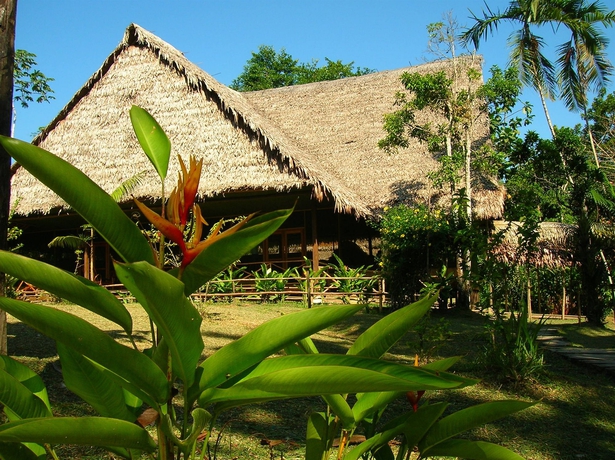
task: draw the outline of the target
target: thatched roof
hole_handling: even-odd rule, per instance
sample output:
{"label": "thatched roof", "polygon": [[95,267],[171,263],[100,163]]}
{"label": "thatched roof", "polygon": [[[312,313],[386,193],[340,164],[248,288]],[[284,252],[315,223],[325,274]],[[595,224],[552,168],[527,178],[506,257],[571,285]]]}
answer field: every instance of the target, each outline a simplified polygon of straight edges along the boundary
{"label": "thatched roof", "polygon": [[494,234],[502,239],[494,250],[495,255],[504,262],[515,264],[524,264],[528,262],[532,265],[549,267],[551,268],[569,266],[573,263],[574,238],[576,230],[574,225],[552,222],[540,222],[538,230],[539,234],[536,243],[536,251],[530,255],[530,260],[527,259],[527,255],[519,251],[519,243],[521,222],[494,221]]}
{"label": "thatched roof", "polygon": [[[192,153],[205,160],[199,193],[204,198],[236,191],[289,191],[310,185],[316,198],[331,197],[337,211],[352,212],[358,216],[370,216],[392,202],[436,199],[441,192],[432,188],[425,174],[438,165],[423,145],[416,143],[394,155],[387,155],[376,144],[383,136],[383,114],[393,111],[394,93],[402,88],[399,79],[403,71],[427,71],[447,69],[444,62],[332,81],[250,93],[239,93],[225,86],[185,58],[181,52],[133,23],[127,29],[123,40],[98,70],[33,142],[67,160],[84,171],[105,190],[110,191],[138,172],[151,169],[134,136],[129,119],[129,110],[132,105],[142,106],[155,117],[169,136],[175,153],[186,159]],[[18,214],[46,213],[65,204],[24,170],[19,169],[13,179],[13,199],[19,199]],[[491,218],[501,216],[503,201],[501,188],[488,186],[475,194],[479,217]],[[160,186],[153,171],[135,192],[134,196],[157,198]],[[174,154],[170,167],[167,188],[176,181],[178,162]],[[477,140],[485,140],[487,127],[486,120],[475,135]]]}

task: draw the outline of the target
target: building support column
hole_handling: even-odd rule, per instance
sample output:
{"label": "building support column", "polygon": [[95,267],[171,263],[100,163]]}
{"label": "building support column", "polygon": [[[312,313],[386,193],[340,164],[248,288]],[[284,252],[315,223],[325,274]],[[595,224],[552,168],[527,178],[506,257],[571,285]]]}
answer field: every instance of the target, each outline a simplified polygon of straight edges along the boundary
{"label": "building support column", "polygon": [[317,217],[317,203],[314,201],[312,201],[311,218],[312,242],[312,268],[315,272],[319,267],[319,247]]}

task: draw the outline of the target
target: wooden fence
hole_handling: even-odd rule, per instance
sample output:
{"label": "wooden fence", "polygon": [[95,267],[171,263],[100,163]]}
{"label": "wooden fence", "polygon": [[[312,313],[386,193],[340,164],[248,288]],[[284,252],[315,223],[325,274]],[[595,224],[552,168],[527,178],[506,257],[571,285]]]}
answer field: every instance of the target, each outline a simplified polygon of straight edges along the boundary
{"label": "wooden fence", "polygon": [[[211,280],[198,292],[193,294],[192,297],[204,301],[232,298],[254,299],[259,301],[278,300],[303,301],[309,309],[314,305],[325,303],[376,303],[381,310],[385,304],[387,295],[384,279],[378,276],[346,277],[338,277],[326,275],[318,277],[303,276],[262,278],[251,277]],[[354,285],[359,287],[355,289],[339,289]]]}

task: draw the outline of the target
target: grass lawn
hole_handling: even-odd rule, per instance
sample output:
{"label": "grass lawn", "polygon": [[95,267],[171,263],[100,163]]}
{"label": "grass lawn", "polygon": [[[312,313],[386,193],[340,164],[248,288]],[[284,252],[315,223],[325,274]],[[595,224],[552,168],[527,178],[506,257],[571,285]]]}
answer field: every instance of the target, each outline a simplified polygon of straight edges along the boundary
{"label": "grass lawn", "polygon": [[[388,355],[388,359],[411,363],[415,353],[421,349],[432,358],[463,355],[464,359],[451,370],[463,375],[482,379],[478,385],[457,391],[427,393],[423,398],[432,401],[447,400],[454,411],[478,403],[498,399],[516,399],[539,401],[534,407],[503,420],[476,430],[469,435],[474,439],[495,442],[514,450],[526,459],[564,460],[584,458],[594,460],[615,458],[615,376],[600,370],[577,364],[550,352],[545,352],[544,373],[531,382],[516,386],[499,380],[483,364],[481,358],[486,342],[485,328],[486,318],[477,313],[450,311],[445,314],[433,313],[429,323],[441,326],[440,331],[450,331],[441,342],[428,338],[420,344],[420,336],[411,331]],[[221,460],[240,459],[302,458],[306,421],[310,411],[325,409],[320,398],[309,398],[244,407],[225,413],[212,440],[219,439],[217,458]],[[93,414],[92,410],[65,389],[55,363],[57,359],[54,343],[16,320],[9,318],[9,353],[28,365],[42,376],[48,387],[53,408],[58,416]],[[205,356],[231,340],[238,338],[262,322],[303,308],[295,304],[272,304],[219,303],[202,305]],[[312,337],[321,352],[344,352],[362,331],[379,319],[379,314],[363,312]],[[599,332],[574,324],[559,326],[572,343],[594,347],[613,348],[614,332]],[[124,336],[117,326],[72,305],[58,304],[54,307],[79,314],[121,341]],[[147,318],[139,306],[133,304],[128,306],[134,318],[136,334],[144,347],[147,343],[150,328]],[[109,457],[96,449],[58,448],[61,458],[85,458],[100,459]],[[409,409],[407,402],[400,401],[389,406],[390,415],[394,416]]]}

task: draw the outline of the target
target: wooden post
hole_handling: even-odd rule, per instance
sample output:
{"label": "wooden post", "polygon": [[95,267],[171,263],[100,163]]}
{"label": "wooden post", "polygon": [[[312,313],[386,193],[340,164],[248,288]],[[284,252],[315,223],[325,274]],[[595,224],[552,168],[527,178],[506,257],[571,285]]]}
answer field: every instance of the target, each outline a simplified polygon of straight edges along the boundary
{"label": "wooden post", "polygon": [[319,243],[318,236],[317,213],[317,205],[315,201],[312,202],[311,218],[312,240],[312,270],[317,271],[319,267]]}
{"label": "wooden post", "polygon": [[566,304],[566,287],[564,283],[563,287],[562,300],[562,306],[561,304],[562,312],[562,320],[566,319],[565,318]]}
{"label": "wooden post", "polygon": [[531,290],[531,286],[530,273],[528,268],[527,290],[527,304],[526,306],[528,314],[527,316],[528,320],[532,320],[532,311]]}
{"label": "wooden post", "polygon": [[378,289],[379,309],[379,313],[382,313],[383,303],[383,280],[384,279],[380,278],[378,280]]}
{"label": "wooden post", "polygon": [[[0,135],[11,136],[12,126],[14,59],[15,51],[14,47],[17,0],[0,0]],[[11,158],[4,149],[0,147],[0,249],[8,249],[7,237],[8,233],[8,220],[10,207]],[[7,321],[6,312],[0,310],[0,355],[8,355],[7,338]],[[0,273],[0,295],[4,296],[6,292],[5,274]]]}
{"label": "wooden post", "polygon": [[577,293],[577,302],[578,318],[578,322],[580,325],[582,321],[581,319],[582,315],[581,304],[581,294],[580,289]]}
{"label": "wooden post", "polygon": [[311,283],[312,285],[311,279],[309,273],[306,273],[306,282],[307,308],[311,308],[312,306],[312,290]]}

